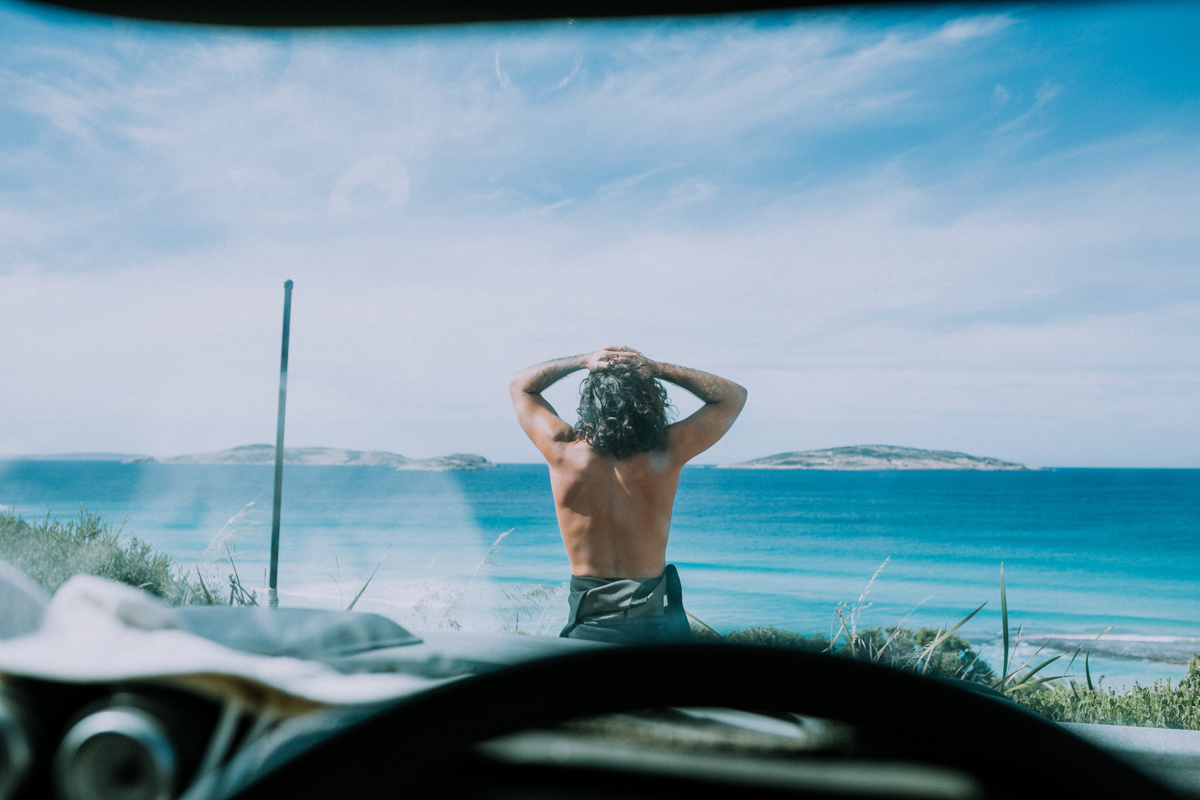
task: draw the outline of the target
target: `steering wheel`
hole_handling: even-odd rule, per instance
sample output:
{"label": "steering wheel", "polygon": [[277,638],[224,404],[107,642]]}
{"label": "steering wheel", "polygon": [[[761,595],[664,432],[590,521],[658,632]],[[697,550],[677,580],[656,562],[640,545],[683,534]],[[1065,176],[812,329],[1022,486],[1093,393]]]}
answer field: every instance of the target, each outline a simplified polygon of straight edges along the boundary
{"label": "steering wheel", "polygon": [[886,746],[889,759],[947,766],[970,773],[989,795],[1024,797],[1046,795],[1094,798],[1169,798],[1177,795],[1139,771],[1045,719],[1010,702],[896,669],[832,656],[770,648],[696,644],[688,645],[606,648],[544,659],[453,682],[397,702],[349,727],[276,759],[266,773],[232,795],[239,800],[397,796],[457,796],[452,780],[464,770],[472,745],[503,735],[564,722],[573,718],[642,709],[674,707],[723,707],[748,710],[782,710],[849,723],[873,742]]}

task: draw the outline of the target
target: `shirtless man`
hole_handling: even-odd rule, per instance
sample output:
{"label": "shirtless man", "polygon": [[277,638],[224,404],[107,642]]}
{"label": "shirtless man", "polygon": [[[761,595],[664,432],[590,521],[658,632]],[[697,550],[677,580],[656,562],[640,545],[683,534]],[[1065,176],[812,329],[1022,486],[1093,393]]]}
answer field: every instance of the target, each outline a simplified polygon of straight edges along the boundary
{"label": "shirtless man", "polygon": [[[748,392],[738,384],[704,372],[649,360],[629,347],[607,347],[595,353],[554,360],[525,369],[510,379],[510,393],[522,428],[549,463],[551,484],[559,525],[572,569],[569,621],[561,636],[624,643],[675,641],[690,637],[676,569],[664,563],[674,499],[683,464],[715,444],[728,430],[743,408]],[[562,420],[540,393],[562,378],[581,369],[589,370],[580,387],[579,423],[574,427]],[[659,379],[681,386],[706,403],[683,421],[667,424],[668,397]]]}

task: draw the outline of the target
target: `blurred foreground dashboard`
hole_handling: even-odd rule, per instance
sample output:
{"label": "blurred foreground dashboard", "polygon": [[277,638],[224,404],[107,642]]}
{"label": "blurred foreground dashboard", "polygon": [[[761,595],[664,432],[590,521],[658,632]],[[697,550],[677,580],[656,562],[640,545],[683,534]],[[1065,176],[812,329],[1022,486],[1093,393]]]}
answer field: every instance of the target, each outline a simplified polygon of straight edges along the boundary
{"label": "blurred foreground dashboard", "polygon": [[[183,642],[201,638],[263,666],[260,676],[205,667],[185,676],[87,680],[50,679],[0,670],[0,800],[51,797],[67,800],[157,800],[215,798],[423,796],[489,798],[691,797],[712,791],[753,797],[962,798],[1060,796],[1073,785],[1086,797],[1200,797],[1200,733],[1079,726],[1071,734],[999,698],[877,668],[855,675],[857,666],[843,659],[723,646],[632,649],[551,638],[510,635],[433,634],[420,639],[382,616],[319,611],[209,608],[179,610],[166,632]],[[333,703],[312,698],[331,691],[391,694],[383,699]],[[14,660],[20,641],[0,642],[0,667]],[[285,680],[270,677],[274,665],[288,666],[294,691],[279,691]],[[862,710],[847,688],[858,685],[869,706]],[[1027,746],[1053,749],[1042,761]],[[822,712],[845,707],[849,721]],[[871,694],[878,678],[883,694]]]}

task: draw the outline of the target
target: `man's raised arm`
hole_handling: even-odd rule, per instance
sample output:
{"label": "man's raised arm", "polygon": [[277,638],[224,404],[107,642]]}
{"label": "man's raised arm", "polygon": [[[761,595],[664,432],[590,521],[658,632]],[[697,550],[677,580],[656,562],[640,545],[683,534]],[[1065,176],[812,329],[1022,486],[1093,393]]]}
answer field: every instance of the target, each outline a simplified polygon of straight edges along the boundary
{"label": "man's raised arm", "polygon": [[643,359],[645,368],[655,377],[685,389],[706,403],[689,417],[670,426],[668,430],[668,449],[672,458],[680,462],[685,462],[708,449],[726,433],[739,415],[747,399],[747,390],[735,382],[701,371],[670,364]]}
{"label": "man's raised arm", "polygon": [[573,427],[560,418],[541,393],[558,381],[572,373],[585,368],[592,372],[601,368],[611,361],[628,357],[628,351],[624,348],[610,347],[593,353],[552,360],[522,370],[510,379],[509,390],[519,422],[527,435],[548,459],[552,457],[556,444],[574,441],[575,435]]}

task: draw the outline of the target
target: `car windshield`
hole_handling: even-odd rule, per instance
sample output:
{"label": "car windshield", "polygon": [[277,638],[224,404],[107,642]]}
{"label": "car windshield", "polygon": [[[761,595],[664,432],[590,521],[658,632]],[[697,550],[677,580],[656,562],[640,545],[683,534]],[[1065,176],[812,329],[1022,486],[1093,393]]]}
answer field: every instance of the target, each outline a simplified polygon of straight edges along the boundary
{"label": "car windshield", "polygon": [[[508,379],[529,365],[618,345],[734,380],[749,391],[745,411],[725,436],[682,470],[668,545],[696,635],[804,646],[1040,694],[1182,678],[1200,643],[1200,269],[1200,56],[1196,4],[999,5],[818,10],[707,17],[338,30],[245,30],[112,19],[2,0],[0,7],[0,351],[0,555],[52,591],[78,571],[120,579],[177,603],[266,603],[285,279],[292,288],[278,579],[279,605],[378,612],[413,630],[557,635],[567,619],[570,572],[545,462],[514,417]],[[545,389],[547,401],[573,426],[582,372]],[[703,400],[668,382],[674,418],[685,419]]]}

